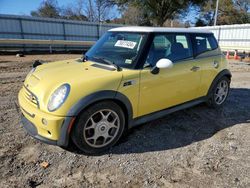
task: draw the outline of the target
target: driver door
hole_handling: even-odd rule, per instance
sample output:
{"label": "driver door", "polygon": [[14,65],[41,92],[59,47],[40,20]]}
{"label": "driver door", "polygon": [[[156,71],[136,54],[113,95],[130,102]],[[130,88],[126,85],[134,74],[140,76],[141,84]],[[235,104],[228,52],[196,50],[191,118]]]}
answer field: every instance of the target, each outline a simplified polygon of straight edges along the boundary
{"label": "driver door", "polygon": [[[200,84],[201,75],[197,63],[193,59],[193,54],[190,39],[188,34],[167,34],[156,34],[150,48],[147,59],[144,66],[145,67],[140,73],[140,92],[138,114],[140,116],[168,108],[197,98],[197,94]],[[158,74],[151,74],[151,68],[155,66],[158,60],[163,58],[170,59],[173,63],[173,67],[166,69],[160,69]]]}

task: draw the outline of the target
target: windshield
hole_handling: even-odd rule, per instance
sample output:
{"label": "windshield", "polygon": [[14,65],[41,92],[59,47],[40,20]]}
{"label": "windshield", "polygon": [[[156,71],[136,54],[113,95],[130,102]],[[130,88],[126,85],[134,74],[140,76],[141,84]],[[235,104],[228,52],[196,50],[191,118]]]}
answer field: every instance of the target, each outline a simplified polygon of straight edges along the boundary
{"label": "windshield", "polygon": [[120,67],[127,68],[133,68],[136,61],[141,50],[146,37],[146,34],[142,34],[129,32],[107,32],[85,55],[86,60],[89,60],[94,61],[99,63],[110,64],[112,63]]}

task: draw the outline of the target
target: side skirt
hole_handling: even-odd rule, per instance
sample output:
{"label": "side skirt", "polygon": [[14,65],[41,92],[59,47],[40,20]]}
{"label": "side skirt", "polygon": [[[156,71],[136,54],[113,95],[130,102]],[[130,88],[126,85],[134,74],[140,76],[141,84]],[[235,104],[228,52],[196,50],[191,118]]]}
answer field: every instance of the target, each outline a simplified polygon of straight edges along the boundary
{"label": "side skirt", "polygon": [[191,107],[207,101],[207,97],[200,97],[200,98],[187,102],[184,103],[176,106],[165,109],[160,111],[154,112],[150,114],[146,115],[133,119],[131,123],[129,128],[131,128],[144,123],[154,120],[158,119],[167,115],[171,113]]}

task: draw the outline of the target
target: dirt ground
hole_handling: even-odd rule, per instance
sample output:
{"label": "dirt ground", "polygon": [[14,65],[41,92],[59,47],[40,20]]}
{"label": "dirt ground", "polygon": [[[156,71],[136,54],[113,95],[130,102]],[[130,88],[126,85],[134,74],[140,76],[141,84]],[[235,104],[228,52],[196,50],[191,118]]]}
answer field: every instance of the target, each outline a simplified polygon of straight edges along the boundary
{"label": "dirt ground", "polygon": [[[42,59],[48,61],[79,57],[81,55],[32,55],[26,57],[0,56],[0,187],[100,187],[208,187],[250,187],[250,63],[242,62],[230,62],[230,66],[233,76],[230,95],[227,102],[223,108],[219,110],[210,109],[203,105],[180,111],[133,129],[129,135],[122,139],[122,141],[105,154],[100,156],[88,156],[66,151],[58,147],[47,145],[33,139],[22,128],[18,114],[15,109],[14,103],[17,99],[17,94],[32,63],[36,59]],[[41,162],[46,162],[50,165],[46,168],[41,167]]]}

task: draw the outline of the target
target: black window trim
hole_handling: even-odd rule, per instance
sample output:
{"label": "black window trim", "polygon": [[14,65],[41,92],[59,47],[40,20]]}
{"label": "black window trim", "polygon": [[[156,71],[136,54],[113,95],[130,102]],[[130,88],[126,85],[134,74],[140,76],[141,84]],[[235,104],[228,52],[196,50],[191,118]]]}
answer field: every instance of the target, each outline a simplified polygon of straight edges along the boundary
{"label": "black window trim", "polygon": [[142,49],[140,54],[138,56],[137,62],[135,64],[134,69],[137,70],[143,69],[143,67],[146,61],[146,59],[148,55],[150,48],[152,41],[153,43],[154,33],[150,32],[148,32],[148,33],[145,44],[144,45]]}
{"label": "black window trim", "polygon": [[[152,43],[155,36],[155,35],[166,34],[185,35],[188,37],[188,42],[191,46],[191,54],[193,54],[189,57],[172,62],[175,63],[179,63],[192,60],[198,59],[200,57],[196,58],[201,54],[196,54],[195,51],[195,36],[198,35],[213,35],[213,37],[214,37],[213,33],[202,33],[196,32],[198,33],[184,32],[143,32],[125,31],[107,31],[110,32],[129,33],[143,34],[145,35],[145,39],[143,45],[142,43],[143,46],[139,52],[137,57],[131,68],[127,68],[125,69],[134,70],[142,70],[144,69],[143,65],[144,66],[147,57]],[[219,47],[217,40],[214,38],[215,39],[217,44],[217,48],[213,49],[214,50],[218,49]]]}

